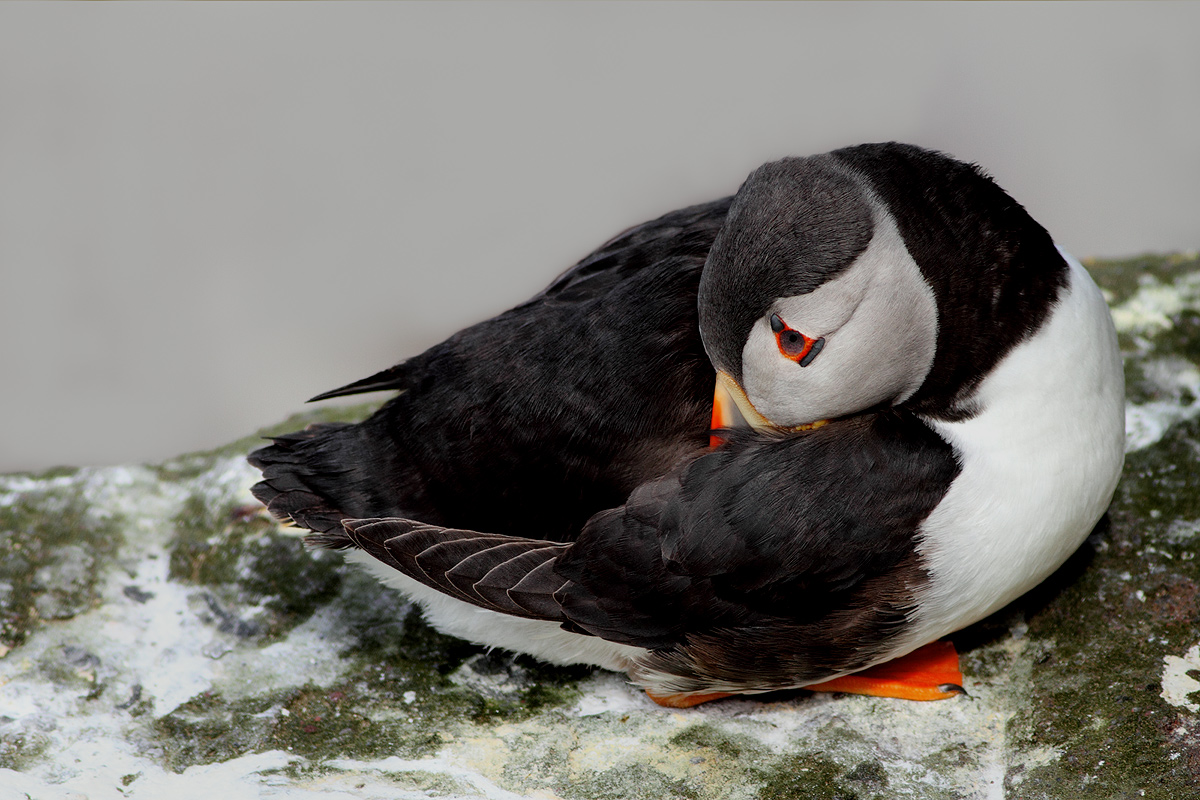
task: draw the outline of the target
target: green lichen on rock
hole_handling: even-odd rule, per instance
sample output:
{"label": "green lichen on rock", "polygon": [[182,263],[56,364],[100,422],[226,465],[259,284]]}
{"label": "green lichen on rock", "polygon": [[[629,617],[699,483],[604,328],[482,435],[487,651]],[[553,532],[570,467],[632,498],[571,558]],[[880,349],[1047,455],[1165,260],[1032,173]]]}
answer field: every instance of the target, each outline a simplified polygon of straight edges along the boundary
{"label": "green lichen on rock", "polygon": [[1200,253],[1181,253],[1159,254],[1148,253],[1121,259],[1087,259],[1082,262],[1096,281],[1106,291],[1110,306],[1116,306],[1127,301],[1141,288],[1149,284],[1173,284],[1183,275],[1200,271]]}
{"label": "green lichen on rock", "polygon": [[42,621],[69,619],[92,608],[98,602],[97,583],[103,570],[115,555],[122,539],[120,519],[92,514],[79,484],[63,482],[76,475],[59,470],[34,482],[34,486],[16,491],[10,501],[0,505],[0,648],[8,649],[23,644],[31,629]]}
{"label": "green lichen on rock", "polygon": [[229,503],[213,509],[202,494],[196,493],[188,498],[174,520],[174,536],[170,546],[169,576],[174,580],[211,585],[224,585],[236,582],[239,562],[244,554],[244,542],[252,532]]}
{"label": "green lichen on rock", "polygon": [[755,759],[765,757],[767,750],[754,738],[745,734],[733,733],[723,730],[710,723],[691,724],[669,738],[670,744],[696,753],[695,758],[717,761],[724,759],[734,760],[747,759]]}
{"label": "green lichen on rock", "polygon": [[634,764],[628,766],[585,772],[569,784],[559,788],[563,796],[572,800],[627,800],[631,798],[651,797],[666,800],[696,800],[700,795],[686,780],[675,779],[647,764]]}
{"label": "green lichen on rock", "polygon": [[[341,559],[331,552],[308,552],[297,537],[281,530],[253,507],[221,502],[214,507],[201,492],[191,494],[173,521],[174,534],[169,544],[169,576],[177,581],[209,587],[209,611],[217,618],[219,629],[243,638],[260,637],[263,642],[274,641],[310,616],[318,606],[336,595],[341,579]],[[239,618],[236,609],[254,607],[254,617]]]}
{"label": "green lichen on rock", "polygon": [[[194,698],[153,723],[156,742],[165,754],[165,764],[174,771],[272,749],[282,749],[320,764],[337,758],[378,759],[394,756],[415,759],[432,756],[454,736],[468,735],[476,726],[523,720],[577,698],[576,681],[592,672],[586,668],[554,668],[521,656],[493,652],[432,630],[413,605],[356,568],[336,563],[324,602],[343,635],[337,648],[347,667],[344,680],[320,686],[312,684],[228,701],[212,691]],[[261,570],[221,569],[236,586],[263,581]],[[256,595],[260,606],[269,608],[270,600],[278,594]],[[243,638],[254,639],[260,632],[252,628]],[[241,597],[232,588],[225,596]]]}
{"label": "green lichen on rock", "polygon": [[405,724],[379,700],[388,693],[360,680],[327,688],[309,684],[293,690],[234,701],[227,700],[213,692],[192,699],[154,722],[155,742],[162,748],[166,767],[179,772],[190,766],[224,761],[251,753],[277,749],[306,757],[313,765],[344,756],[376,759],[396,755],[412,759],[434,754],[442,742],[437,731],[414,724]]}
{"label": "green lichen on rock", "polygon": [[399,790],[407,789],[420,791],[422,795],[433,798],[469,796],[471,792],[471,787],[463,781],[453,779],[441,774],[416,770],[411,772],[386,772],[382,774]]}
{"label": "green lichen on rock", "polygon": [[763,784],[757,795],[758,800],[792,800],[797,797],[815,800],[859,800],[863,797],[846,778],[848,772],[821,752],[788,756],[777,761],[763,773]]}

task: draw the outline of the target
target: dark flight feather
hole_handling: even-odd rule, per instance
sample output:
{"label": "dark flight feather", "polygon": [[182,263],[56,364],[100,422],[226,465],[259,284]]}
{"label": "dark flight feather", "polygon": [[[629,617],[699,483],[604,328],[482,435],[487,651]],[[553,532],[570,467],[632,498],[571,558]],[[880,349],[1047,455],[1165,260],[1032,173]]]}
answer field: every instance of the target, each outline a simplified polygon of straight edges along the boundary
{"label": "dark flight feather", "polygon": [[446,579],[457,587],[462,592],[473,595],[487,603],[487,599],[474,586],[490,571],[502,564],[510,561],[517,556],[530,551],[531,545],[527,542],[507,539],[485,550],[471,553],[460,560],[444,573]]}
{"label": "dark flight feather", "polygon": [[474,605],[526,617],[561,620],[565,619],[553,603],[553,594],[566,582],[547,568],[566,549],[566,545],[541,540],[485,534],[469,531],[442,528],[406,519],[346,520],[345,527],[354,544],[416,581]]}
{"label": "dark flight feather", "polygon": [[[552,560],[564,550],[564,545],[548,545],[524,551],[521,555],[497,565],[490,570],[472,585],[473,590],[494,608],[500,611],[526,617],[545,618],[544,615],[536,614],[527,607],[518,603],[510,593],[510,589],[517,587],[526,576],[542,564]],[[550,593],[551,597],[561,586],[561,581]]]}

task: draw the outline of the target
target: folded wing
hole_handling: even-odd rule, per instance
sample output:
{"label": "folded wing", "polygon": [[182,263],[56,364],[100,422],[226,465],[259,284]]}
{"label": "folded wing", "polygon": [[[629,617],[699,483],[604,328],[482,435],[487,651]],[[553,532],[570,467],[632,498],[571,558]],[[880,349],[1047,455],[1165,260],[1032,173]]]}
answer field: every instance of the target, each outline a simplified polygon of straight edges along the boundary
{"label": "folded wing", "polygon": [[920,524],[941,499],[959,471],[952,449],[920,420],[903,412],[887,411],[836,422],[803,434],[775,436],[749,431],[730,431],[726,444],[661,479],[639,487],[623,506],[593,515],[573,544],[444,528],[401,519],[346,521],[343,546],[356,546],[412,578],[467,603],[516,616],[555,621],[569,630],[647,649],[642,672],[674,675],[676,688],[725,686],[733,690],[785,688],[866,666],[903,627],[928,576],[917,550]]}

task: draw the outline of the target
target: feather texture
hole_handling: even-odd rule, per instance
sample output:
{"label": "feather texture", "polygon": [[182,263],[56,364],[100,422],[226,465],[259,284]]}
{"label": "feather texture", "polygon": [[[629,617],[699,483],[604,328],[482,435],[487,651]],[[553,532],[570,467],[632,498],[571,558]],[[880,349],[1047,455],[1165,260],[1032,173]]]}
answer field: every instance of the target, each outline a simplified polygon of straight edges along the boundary
{"label": "feather texture", "polygon": [[[566,545],[545,541],[442,528],[411,520],[393,519],[344,520],[345,532],[354,545],[420,583],[477,606],[517,616],[541,619],[566,620],[551,599],[553,594],[566,582],[545,567],[566,549]],[[320,538],[309,537],[314,545],[325,546]]]}
{"label": "feather texture", "polygon": [[329,545],[341,541],[340,519],[397,517],[506,534],[536,529],[542,538],[572,539],[595,511],[620,505],[634,488],[705,448],[713,376],[696,327],[696,291],[707,253],[729,206],[728,199],[677,211],[622,233],[557,278],[546,290],[520,306],[472,327],[389,370],[334,391],[331,396],[386,389],[401,393],[358,425],[322,425],[280,438],[249,457],[264,477],[252,490],[278,518],[329,535]]}
{"label": "feather texture", "polygon": [[639,669],[671,675],[676,687],[724,686],[758,690],[791,686],[858,668],[884,649],[905,619],[925,578],[912,535],[959,472],[950,447],[916,417],[890,410],[833,423],[813,431],[783,436],[746,431],[728,431],[726,445],[635,491],[624,506],[595,514],[572,544],[440,527],[405,519],[345,520],[345,532],[355,545],[421,583],[474,606],[526,618],[557,622],[572,630],[650,651]]}

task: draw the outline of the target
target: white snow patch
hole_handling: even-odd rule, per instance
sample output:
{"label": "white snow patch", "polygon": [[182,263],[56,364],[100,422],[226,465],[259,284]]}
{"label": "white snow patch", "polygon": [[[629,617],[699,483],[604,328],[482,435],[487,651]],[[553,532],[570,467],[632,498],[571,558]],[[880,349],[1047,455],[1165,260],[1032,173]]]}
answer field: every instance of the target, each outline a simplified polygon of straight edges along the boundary
{"label": "white snow patch", "polygon": [[[365,772],[422,772],[443,775],[474,788],[478,793],[475,797],[487,798],[487,800],[528,800],[525,796],[515,794],[500,787],[481,775],[457,765],[443,757],[415,760],[408,760],[393,756],[382,760],[368,762],[349,759],[338,759],[325,762],[327,766],[347,770],[360,775]],[[413,797],[429,797],[427,793],[414,793]]]}
{"label": "white snow patch", "polygon": [[580,685],[583,695],[571,711],[579,717],[596,716],[607,713],[620,714],[636,711],[643,712],[659,708],[639,689],[630,683],[625,676],[605,671],[596,673]]}
{"label": "white snow patch", "polygon": [[1161,680],[1162,688],[1160,696],[1171,705],[1185,709],[1193,713],[1200,712],[1200,705],[1190,700],[1189,695],[1200,691],[1200,682],[1186,674],[1190,671],[1200,670],[1200,643],[1190,648],[1182,658],[1174,655],[1164,655],[1164,667]]}
{"label": "white snow patch", "polygon": [[[1126,453],[1134,452],[1157,443],[1172,425],[1200,416],[1200,369],[1186,360],[1175,357],[1170,357],[1149,362],[1144,365],[1144,375],[1171,399],[1138,404],[1126,403]],[[1190,398],[1185,404],[1184,398]]]}
{"label": "white snow patch", "polygon": [[[298,757],[275,751],[171,773],[159,761],[161,754],[146,753],[145,721],[170,713],[182,703],[206,691],[217,691],[229,699],[307,684],[327,685],[340,679],[344,665],[337,657],[343,635],[331,608],[323,608],[269,647],[236,639],[220,662],[205,654],[216,630],[195,612],[207,590],[169,580],[171,525],[188,497],[198,492],[219,506],[252,499],[246,489],[253,475],[240,457],[218,460],[213,468],[192,480],[164,483],[147,467],[88,468],[66,477],[41,480],[22,476],[0,476],[0,502],[11,502],[22,493],[78,488],[93,518],[119,520],[124,536],[114,564],[102,574],[100,606],[68,620],[48,622],[30,632],[27,641],[0,660],[0,727],[44,747],[45,758],[35,760],[22,774],[0,769],[0,799],[31,797],[48,799],[158,797],[237,800],[279,795],[362,800],[350,786],[299,792],[290,778],[259,773],[284,767]],[[135,718],[129,709],[149,701],[153,709]],[[124,593],[131,585],[147,597],[143,603]],[[380,782],[377,796],[400,797]],[[75,674],[65,684],[60,674]],[[121,778],[136,775],[126,787]],[[87,697],[102,685],[97,697]]]}
{"label": "white snow patch", "polygon": [[1153,278],[1146,278],[1136,293],[1123,303],[1110,309],[1118,332],[1142,334],[1152,334],[1171,327],[1170,317],[1185,309],[1200,306],[1200,272],[1192,272],[1181,276],[1171,284],[1165,284]]}

